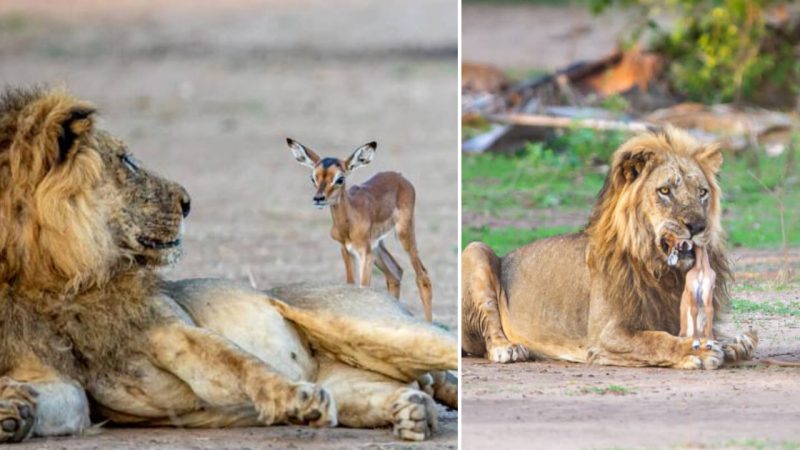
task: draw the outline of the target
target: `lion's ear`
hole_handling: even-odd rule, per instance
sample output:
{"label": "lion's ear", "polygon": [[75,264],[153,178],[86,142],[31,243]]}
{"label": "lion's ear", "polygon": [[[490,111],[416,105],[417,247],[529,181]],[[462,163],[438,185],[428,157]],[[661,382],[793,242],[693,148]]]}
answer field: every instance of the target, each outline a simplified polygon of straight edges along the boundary
{"label": "lion's ear", "polygon": [[641,150],[635,150],[633,151],[627,151],[617,156],[614,170],[615,172],[615,180],[619,185],[630,183],[639,177],[644,171],[654,156],[653,151]]}
{"label": "lion's ear", "polygon": [[696,160],[701,166],[708,168],[714,174],[718,173],[723,162],[723,155],[718,145],[708,145],[694,155]]}
{"label": "lion's ear", "polygon": [[65,117],[61,122],[57,141],[58,145],[58,162],[60,163],[65,161],[74,147],[79,137],[84,134],[91,131],[93,124],[93,115],[96,111],[94,107],[88,104],[81,103],[71,107],[67,112]]}

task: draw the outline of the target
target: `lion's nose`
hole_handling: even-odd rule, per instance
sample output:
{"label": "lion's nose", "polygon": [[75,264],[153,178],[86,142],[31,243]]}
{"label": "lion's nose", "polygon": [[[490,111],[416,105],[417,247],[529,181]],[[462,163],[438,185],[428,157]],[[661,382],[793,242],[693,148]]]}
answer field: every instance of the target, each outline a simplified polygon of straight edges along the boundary
{"label": "lion's nose", "polygon": [[191,208],[191,200],[188,193],[184,191],[181,196],[180,200],[180,204],[183,217],[185,218],[189,215]]}
{"label": "lion's nose", "polygon": [[707,225],[705,219],[694,219],[696,220],[683,221],[684,224],[689,231],[691,236],[701,233],[706,229]]}

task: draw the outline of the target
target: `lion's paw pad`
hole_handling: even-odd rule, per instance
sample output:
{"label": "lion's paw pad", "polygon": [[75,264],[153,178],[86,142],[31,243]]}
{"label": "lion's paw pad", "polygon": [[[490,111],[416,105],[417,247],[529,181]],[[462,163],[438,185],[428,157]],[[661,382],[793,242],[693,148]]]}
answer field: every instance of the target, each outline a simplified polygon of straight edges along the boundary
{"label": "lion's paw pad", "polygon": [[489,351],[489,358],[492,362],[503,363],[508,363],[512,362],[525,361],[529,359],[529,351],[525,346],[517,344],[512,344],[508,344],[495,346]]}
{"label": "lion's paw pad", "polygon": [[437,428],[437,414],[434,401],[430,396],[423,392],[411,389],[405,389],[391,403],[390,414],[394,435],[406,440],[422,441],[429,437]]}
{"label": "lion's paw pad", "polygon": [[20,442],[29,437],[35,421],[37,392],[28,385],[3,377],[0,381],[0,443]]}
{"label": "lion's paw pad", "polygon": [[335,401],[329,392],[325,389],[311,383],[300,383],[295,389],[294,403],[290,408],[291,413],[289,417],[291,423],[306,424],[315,427],[331,427],[336,426],[338,422]]}
{"label": "lion's paw pad", "polygon": [[723,349],[726,360],[731,361],[749,360],[753,358],[758,342],[757,332],[751,331],[735,337],[732,341],[724,342]]}

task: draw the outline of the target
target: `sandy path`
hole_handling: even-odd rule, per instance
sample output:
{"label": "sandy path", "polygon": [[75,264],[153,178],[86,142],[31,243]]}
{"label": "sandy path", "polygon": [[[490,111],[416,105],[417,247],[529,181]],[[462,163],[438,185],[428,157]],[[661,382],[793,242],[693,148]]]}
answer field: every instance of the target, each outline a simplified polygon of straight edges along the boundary
{"label": "sandy path", "polygon": [[[11,0],[0,3],[0,84],[64,83],[80,96],[95,102],[101,110],[101,125],[127,140],[133,152],[145,165],[185,185],[194,199],[185,237],[185,257],[167,277],[227,277],[245,281],[252,278],[259,287],[306,280],[345,281],[338,247],[329,237],[330,213],[313,209],[307,170],[294,163],[284,142],[287,134],[323,152],[343,157],[359,145],[375,138],[380,144],[373,165],[353,174],[350,182],[360,182],[379,170],[400,170],[417,187],[417,231],[420,251],[434,284],[434,319],[456,330],[457,262],[457,10],[453,0],[365,2],[354,0],[333,3],[319,0],[290,2],[245,0],[226,2],[180,0],[166,4],[150,0],[49,2],[42,0]],[[31,448],[107,448],[110,442],[126,446],[208,448],[279,446],[290,442],[299,447],[354,448],[366,442],[404,446],[384,431],[286,429],[182,432],[113,430],[93,439],[30,443]],[[419,301],[409,261],[393,237],[387,244],[406,270],[401,301],[419,314]],[[442,413],[443,431],[428,447],[454,447],[456,439],[456,413]],[[382,277],[377,276],[372,286],[384,289]]]}
{"label": "sandy path", "polygon": [[[462,364],[464,449],[492,448],[499,436],[509,440],[509,447],[531,445],[544,448],[795,448],[800,445],[800,368],[767,367],[757,363],[766,358],[800,361],[800,316],[757,313],[741,314],[725,325],[729,331],[753,328],[759,332],[760,341],[755,361],[739,367],[726,367],[717,371],[685,371],[651,368],[638,369],[590,366],[558,362],[530,362],[507,365],[491,364],[482,359],[467,357]],[[735,250],[732,255],[740,279],[758,283],[767,289],[750,290],[738,285],[732,296],[754,302],[800,302],[800,285],[796,282],[775,291],[769,283],[783,259],[773,250]],[[792,249],[788,256],[794,270],[800,269],[800,249]]]}

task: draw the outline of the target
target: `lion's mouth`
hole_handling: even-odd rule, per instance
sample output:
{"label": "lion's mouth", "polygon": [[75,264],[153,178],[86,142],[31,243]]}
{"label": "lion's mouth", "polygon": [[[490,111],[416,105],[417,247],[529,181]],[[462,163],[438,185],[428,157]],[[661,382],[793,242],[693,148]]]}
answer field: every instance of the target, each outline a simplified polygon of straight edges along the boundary
{"label": "lion's mouth", "polygon": [[166,241],[153,238],[140,237],[136,240],[144,247],[150,249],[159,250],[168,249],[172,248],[177,247],[182,243],[180,238],[170,241]]}
{"label": "lion's mouth", "polygon": [[[694,258],[694,248],[693,244],[688,246],[678,246],[677,251],[677,255],[679,260],[689,259]],[[665,237],[660,240],[660,246],[663,253],[667,256],[671,255],[672,250],[669,243]]]}

